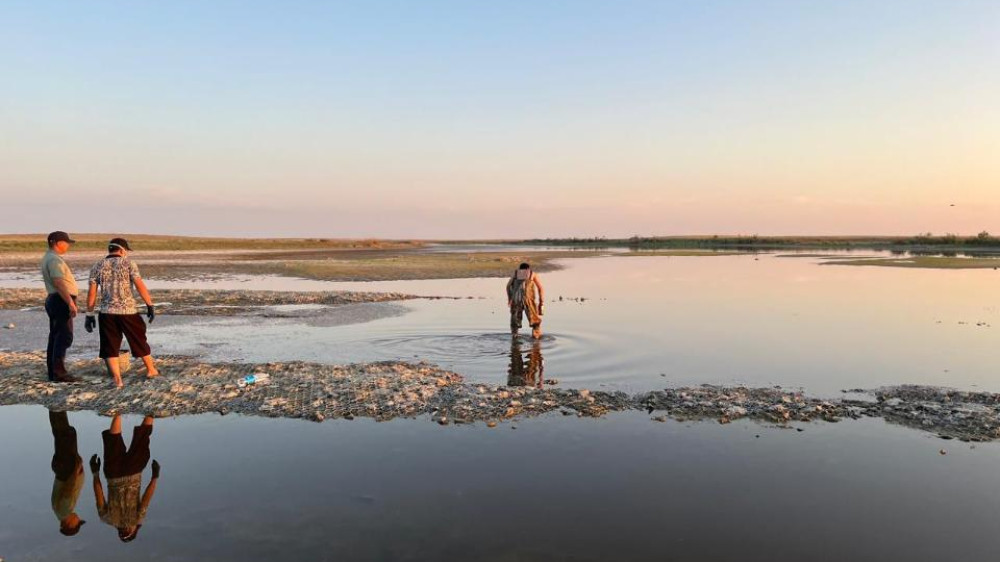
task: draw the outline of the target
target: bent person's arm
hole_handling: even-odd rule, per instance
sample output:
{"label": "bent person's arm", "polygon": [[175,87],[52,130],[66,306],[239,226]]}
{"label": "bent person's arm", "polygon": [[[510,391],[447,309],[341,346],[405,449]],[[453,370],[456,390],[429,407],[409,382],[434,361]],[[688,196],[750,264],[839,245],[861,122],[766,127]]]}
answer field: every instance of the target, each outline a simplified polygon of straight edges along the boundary
{"label": "bent person's arm", "polygon": [[535,279],[535,285],[537,289],[538,295],[538,299],[540,305],[544,302],[544,288],[539,278],[536,274]]}

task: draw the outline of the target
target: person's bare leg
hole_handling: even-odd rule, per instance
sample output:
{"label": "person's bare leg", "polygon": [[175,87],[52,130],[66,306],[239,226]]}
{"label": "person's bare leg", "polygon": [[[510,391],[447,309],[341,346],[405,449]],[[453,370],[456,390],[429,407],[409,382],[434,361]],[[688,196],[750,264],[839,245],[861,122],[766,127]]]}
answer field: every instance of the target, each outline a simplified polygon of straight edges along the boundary
{"label": "person's bare leg", "polygon": [[110,433],[114,435],[121,434],[121,415],[116,413],[113,417],[110,429]]}
{"label": "person's bare leg", "polygon": [[158,376],[159,372],[156,368],[151,354],[141,358],[141,359],[145,365],[147,372],[147,378],[152,378]]}
{"label": "person's bare leg", "polygon": [[146,426],[151,426],[153,425],[154,417],[150,415],[146,415],[143,420],[141,425]]}
{"label": "person's bare leg", "polygon": [[117,388],[121,388],[124,386],[121,378],[119,361],[117,357],[104,359],[107,371],[113,378]]}

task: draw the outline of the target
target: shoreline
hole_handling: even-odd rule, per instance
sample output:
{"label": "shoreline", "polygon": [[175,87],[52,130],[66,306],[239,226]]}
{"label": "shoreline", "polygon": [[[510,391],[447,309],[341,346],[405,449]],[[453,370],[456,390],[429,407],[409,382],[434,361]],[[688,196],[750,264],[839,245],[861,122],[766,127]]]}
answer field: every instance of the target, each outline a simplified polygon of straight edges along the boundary
{"label": "shoreline", "polygon": [[[311,305],[332,307],[355,304],[395,302],[414,300],[460,300],[473,297],[425,296],[391,292],[333,291],[297,291],[163,289],[155,291],[157,299],[157,313],[167,315],[204,316],[252,316],[269,307]],[[43,289],[23,288],[0,288],[0,310],[41,310],[46,294]],[[140,311],[145,311],[144,306],[139,306]]]}

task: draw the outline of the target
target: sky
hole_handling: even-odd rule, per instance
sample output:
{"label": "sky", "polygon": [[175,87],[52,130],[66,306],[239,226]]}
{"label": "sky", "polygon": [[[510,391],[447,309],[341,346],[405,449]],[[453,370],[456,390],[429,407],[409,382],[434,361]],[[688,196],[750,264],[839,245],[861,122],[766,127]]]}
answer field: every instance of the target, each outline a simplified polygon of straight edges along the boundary
{"label": "sky", "polygon": [[248,0],[92,1],[6,0],[0,13],[0,232],[117,232],[236,236],[296,236],[454,239],[705,234],[899,234],[1000,232],[1000,5],[994,0],[771,1],[545,0],[491,2],[471,0],[259,1]]}

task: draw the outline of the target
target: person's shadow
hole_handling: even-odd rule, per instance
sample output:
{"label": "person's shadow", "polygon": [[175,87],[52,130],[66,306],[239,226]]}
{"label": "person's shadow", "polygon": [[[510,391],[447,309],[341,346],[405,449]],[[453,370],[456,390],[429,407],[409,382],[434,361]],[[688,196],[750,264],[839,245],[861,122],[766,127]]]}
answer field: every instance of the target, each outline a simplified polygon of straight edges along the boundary
{"label": "person's shadow", "polygon": [[51,429],[54,440],[54,452],[51,462],[51,468],[54,474],[54,479],[51,496],[51,506],[60,525],[60,533],[66,536],[75,536],[85,522],[76,514],[76,504],[84,483],[84,470],[82,460],[78,452],[77,435],[75,428],[69,424],[68,413],[50,410],[48,414]]}
{"label": "person's shadow", "polygon": [[541,349],[541,341],[536,339],[532,340],[529,352],[525,355],[522,350],[522,343],[519,337],[514,337],[511,341],[510,359],[507,386],[534,386],[541,388],[543,384],[544,364]]}
{"label": "person's shadow", "polygon": [[145,491],[141,493],[143,472],[151,457],[150,444],[154,417],[146,416],[140,425],[134,428],[130,445],[127,450],[121,431],[121,415],[114,415],[110,428],[102,432],[104,464],[104,474],[108,488],[108,494],[105,498],[99,473],[102,465],[101,459],[95,453],[90,460],[90,467],[93,477],[93,484],[97,510],[101,520],[117,529],[119,539],[124,543],[134,540],[143,524],[149,505],[155,493],[160,472],[160,464],[154,459],[152,463],[152,477]]}

